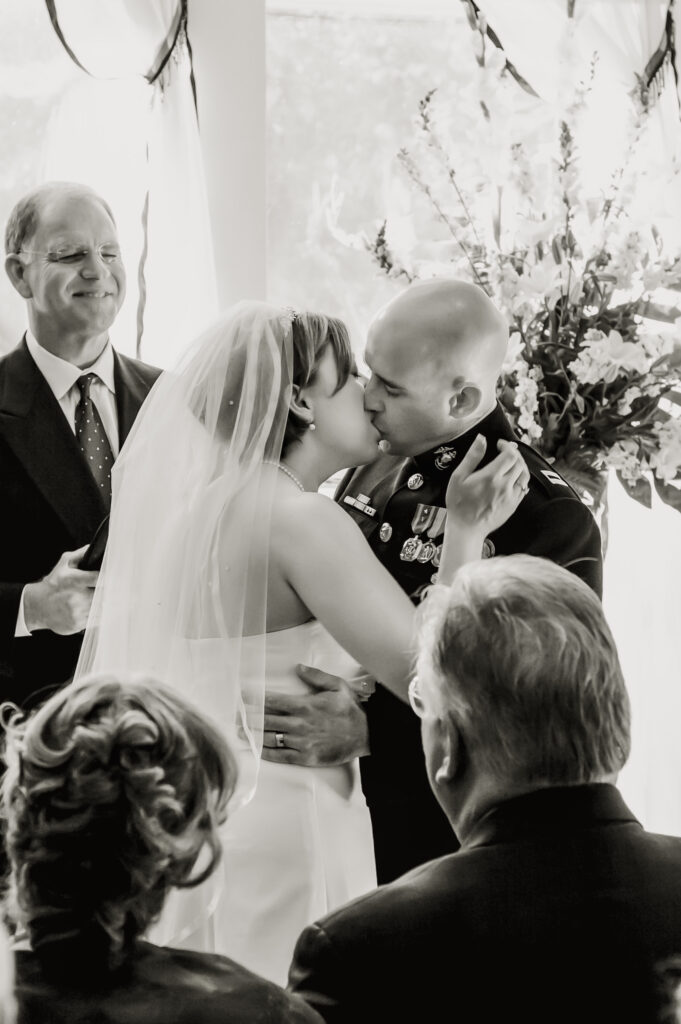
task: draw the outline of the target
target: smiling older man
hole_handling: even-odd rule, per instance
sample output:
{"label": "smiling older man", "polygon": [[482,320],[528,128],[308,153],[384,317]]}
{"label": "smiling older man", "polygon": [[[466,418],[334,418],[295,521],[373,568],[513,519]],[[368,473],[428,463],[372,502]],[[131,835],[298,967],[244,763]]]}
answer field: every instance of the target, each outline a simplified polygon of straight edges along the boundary
{"label": "smiling older man", "polygon": [[658,1019],[655,966],[681,950],[681,838],[646,833],[625,805],[614,783],[629,751],[629,703],[614,641],[596,595],[575,575],[545,559],[516,555],[469,564],[427,600],[416,677],[410,688],[411,705],[420,720],[426,773],[434,794],[461,846],[461,851],[433,860],[307,927],[298,943],[290,975],[292,988],[320,1012],[327,1024],[371,1024],[376,1021],[522,1022],[526,1024],[600,1024],[605,1021],[653,1024]]}
{"label": "smiling older man", "polygon": [[78,563],[110,506],[112,463],[159,371],[113,351],[108,333],[125,297],[125,274],[114,219],[108,204],[92,190],[77,183],[55,182],[36,187],[16,204],[5,227],[6,271],[16,291],[27,302],[28,330],[18,347],[0,360],[0,488],[2,495],[0,546],[0,695],[22,705],[45,689],[67,682],[74,671],[98,573],[79,569]]}

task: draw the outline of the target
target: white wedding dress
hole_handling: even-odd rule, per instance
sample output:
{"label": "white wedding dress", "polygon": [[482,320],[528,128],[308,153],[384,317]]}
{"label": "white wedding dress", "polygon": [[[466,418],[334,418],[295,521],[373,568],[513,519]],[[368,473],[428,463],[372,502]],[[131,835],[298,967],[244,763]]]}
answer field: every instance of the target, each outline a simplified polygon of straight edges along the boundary
{"label": "white wedding dress", "polygon": [[[376,886],[371,821],[361,788],[357,761],[338,767],[303,767],[261,761],[255,793],[249,803],[235,811],[222,830],[224,858],[213,876],[196,889],[172,891],[160,920],[148,934],[152,942],[224,954],[270,980],[284,985],[296,940],[305,925]],[[310,691],[294,670],[297,663],[309,665],[345,678],[359,675],[359,667],[316,619],[303,624],[265,635],[266,690],[299,695]],[[217,640],[193,641],[200,649],[201,678],[215,680],[225,655],[224,643]],[[263,638],[244,637],[241,650],[241,675],[258,670]],[[206,694],[216,690],[210,685],[191,695],[202,711],[218,721],[225,710],[206,707]]]}

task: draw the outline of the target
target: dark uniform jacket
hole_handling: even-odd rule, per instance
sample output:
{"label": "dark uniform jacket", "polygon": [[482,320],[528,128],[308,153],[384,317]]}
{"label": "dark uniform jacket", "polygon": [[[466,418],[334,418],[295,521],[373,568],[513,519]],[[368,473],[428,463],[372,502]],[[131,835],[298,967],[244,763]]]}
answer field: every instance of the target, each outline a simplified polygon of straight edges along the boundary
{"label": "dark uniform jacket", "polygon": [[542,790],[501,803],[484,817],[461,851],[417,868],[399,880],[364,896],[306,929],[297,943],[290,975],[291,988],[306,998],[330,1024],[372,1024],[376,1021],[551,1024],[656,1024],[655,966],[681,950],[681,839],[646,833],[624,804],[615,786],[597,784]]}
{"label": "dark uniform jacket", "polygon": [[[375,554],[415,602],[435,578],[444,534],[445,495],[450,476],[480,432],[488,439],[482,466],[498,455],[497,440],[518,440],[500,406],[478,425],[449,444],[409,459],[386,455],[346,476],[335,497],[359,524]],[[455,838],[429,788],[423,761],[419,723],[408,706],[379,684],[367,704],[371,756],[361,760],[363,786],[372,816],[379,882],[390,881],[416,865],[457,848]],[[518,444],[530,471],[529,492],[509,520],[485,541],[485,556],[525,553],[548,558],[579,575],[600,596],[602,589],[602,557],[599,531],[593,516],[564,479],[531,446]]]}
{"label": "dark uniform jacket", "polygon": [[[45,630],[24,638],[14,638],[20,599],[24,584],[41,579],[52,569],[63,552],[89,544],[107,510],[63,412],[24,342],[0,360],[0,699],[22,704],[33,701],[73,676],[83,635],[61,636]],[[120,446],[125,441],[138,411],[160,371],[136,360],[114,353],[114,375]]]}
{"label": "dark uniform jacket", "polygon": [[68,976],[53,980],[46,976],[37,957],[29,951],[18,951],[16,956],[18,1024],[160,1024],[322,1024],[318,1015],[299,998],[286,993],[282,989],[223,956],[159,947],[140,941],[128,966],[102,980],[80,956]]}

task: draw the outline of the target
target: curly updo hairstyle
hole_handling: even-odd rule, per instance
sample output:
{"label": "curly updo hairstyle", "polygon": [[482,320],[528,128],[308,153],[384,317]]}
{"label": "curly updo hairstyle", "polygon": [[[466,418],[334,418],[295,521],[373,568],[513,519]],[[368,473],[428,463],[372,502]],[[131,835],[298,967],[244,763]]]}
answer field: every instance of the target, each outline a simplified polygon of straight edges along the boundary
{"label": "curly updo hairstyle", "polygon": [[[47,969],[65,973],[73,963],[82,977],[84,968],[110,972],[124,963],[136,940],[159,915],[170,888],[198,885],[215,869],[221,853],[218,830],[236,781],[236,761],[221,735],[210,722],[174,692],[147,678],[135,677],[123,681],[108,675],[87,678],[58,692],[27,721],[12,721],[7,728],[7,772],[2,786],[10,863],[9,912],[16,922],[27,929],[33,949]],[[208,856],[200,871],[195,871],[199,855],[206,849]]]}

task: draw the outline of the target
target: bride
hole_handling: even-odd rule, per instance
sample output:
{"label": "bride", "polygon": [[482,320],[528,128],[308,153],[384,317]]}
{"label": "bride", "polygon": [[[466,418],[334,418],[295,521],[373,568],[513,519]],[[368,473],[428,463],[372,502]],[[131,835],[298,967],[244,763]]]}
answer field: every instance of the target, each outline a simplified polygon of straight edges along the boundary
{"label": "bride", "polygon": [[[264,690],[305,691],[294,669],[300,662],[349,679],[370,672],[405,701],[412,667],[413,605],[373,554],[357,526],[337,504],[317,492],[320,484],[338,470],[372,460],[380,438],[363,406],[363,390],[343,323],[323,315],[296,313],[253,301],[235,306],[191,346],[175,369],[160,377],[115,464],[109,540],[76,677],[92,671],[143,670],[179,688],[220,725],[240,759],[240,786],[228,821],[223,827],[223,870],[211,881],[178,896],[166,909],[153,934],[154,941],[222,952],[268,978],[284,984],[295,940],[306,924],[376,885],[370,822],[356,764],[312,768],[261,761]],[[478,442],[452,476],[440,580],[446,583],[463,562],[480,557],[484,537],[507,519],[523,496],[528,472],[514,445],[507,445],[485,469],[472,473],[485,448]],[[295,449],[295,474],[287,463]]]}

